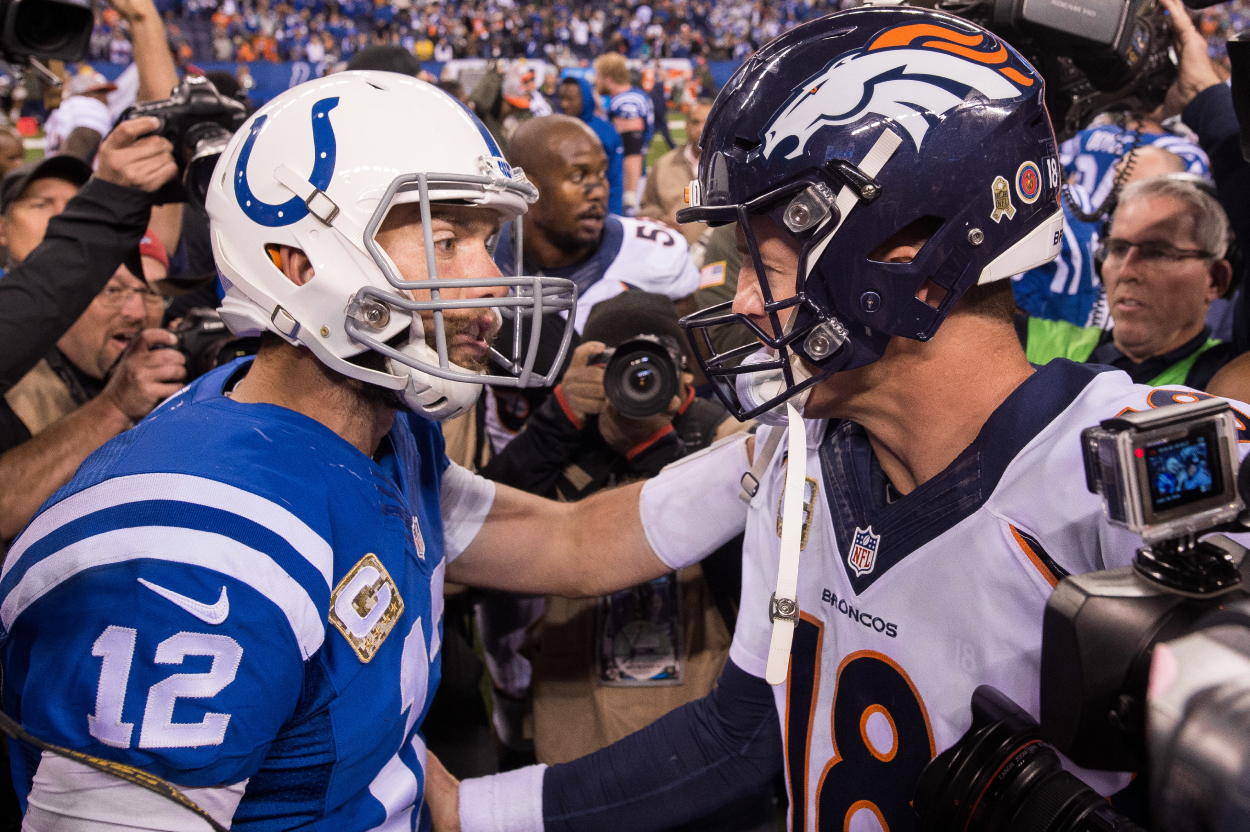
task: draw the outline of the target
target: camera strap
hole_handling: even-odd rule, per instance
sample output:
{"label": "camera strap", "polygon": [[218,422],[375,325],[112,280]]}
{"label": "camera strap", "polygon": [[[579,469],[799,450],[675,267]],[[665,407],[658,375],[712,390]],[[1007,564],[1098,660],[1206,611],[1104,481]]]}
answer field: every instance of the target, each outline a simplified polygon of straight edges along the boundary
{"label": "camera strap", "polygon": [[[779,563],[776,589],[770,600],[769,616],[772,624],[772,631],[765,678],[770,685],[779,685],[787,679],[793,634],[799,618],[799,608],[797,598],[797,584],[801,538],[804,516],[803,497],[806,484],[807,438],[803,419],[793,404],[787,402],[788,430],[788,465],[783,497],[783,513]],[[774,434],[780,434],[780,429],[774,429]]]}
{"label": "camera strap", "polygon": [[128,765],[104,759],[75,750],[57,746],[39,739],[31,734],[19,723],[7,714],[0,710],[0,732],[18,741],[29,745],[41,751],[57,755],[104,773],[117,777],[177,803],[207,822],[214,832],[227,832],[226,828],[173,784],[158,776]]}

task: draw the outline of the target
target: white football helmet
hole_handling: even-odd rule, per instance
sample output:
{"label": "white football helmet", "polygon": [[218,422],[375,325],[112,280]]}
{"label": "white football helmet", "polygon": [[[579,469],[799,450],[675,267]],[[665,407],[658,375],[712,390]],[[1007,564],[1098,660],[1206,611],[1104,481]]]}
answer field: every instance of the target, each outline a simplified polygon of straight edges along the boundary
{"label": "white football helmet", "polygon": [[[483,383],[517,387],[553,385],[570,343],[576,290],[572,281],[548,277],[529,277],[515,276],[438,280],[434,253],[429,204],[442,201],[497,211],[501,224],[518,218],[538,196],[520,169],[512,169],[481,122],[455,98],[417,79],[386,72],[344,72],[299,85],[276,97],[252,116],[234,136],[215,167],[207,199],[213,250],[225,292],[220,314],[232,331],[243,336],[273,331],[290,343],[308,347],[324,364],[348,377],[402,392],[405,403],[427,418],[448,419],[472,407]],[[506,356],[492,348],[491,358],[508,373],[488,376],[451,363],[448,358],[443,309],[488,308],[515,323]],[[373,238],[391,206],[420,201],[429,280],[407,282]],[[546,377],[533,372],[544,313],[563,310],[568,317],[559,354]],[[280,244],[305,251],[315,275],[299,287],[286,278],[270,255]],[[442,301],[439,289],[505,287],[508,296]],[[371,349],[385,356],[388,372],[369,369],[348,360]],[[433,311],[434,348],[427,345],[420,311]],[[431,289],[431,300],[416,301],[410,292],[416,289]]]}

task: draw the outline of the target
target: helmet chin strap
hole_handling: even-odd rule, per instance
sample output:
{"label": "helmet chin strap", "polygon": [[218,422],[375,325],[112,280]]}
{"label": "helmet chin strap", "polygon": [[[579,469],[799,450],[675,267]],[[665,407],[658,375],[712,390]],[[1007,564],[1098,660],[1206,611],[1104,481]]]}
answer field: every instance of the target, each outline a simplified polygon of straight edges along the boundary
{"label": "helmet chin strap", "polygon": [[[401,394],[405,404],[415,412],[426,418],[437,421],[449,420],[465,413],[476,403],[482,388],[482,384],[444,379],[424,372],[388,357],[386,363],[389,373],[408,380]],[[425,342],[420,315],[414,314],[408,343],[399,348],[399,352],[425,363],[437,366],[439,362],[438,354]],[[475,372],[451,363],[450,368],[468,374]]]}
{"label": "helmet chin strap", "polygon": [[[782,534],[776,588],[770,599],[769,617],[773,625],[764,679],[771,685],[780,685],[787,680],[794,631],[799,619],[797,584],[804,518],[803,498],[806,486],[806,467],[807,457],[806,434],[802,413],[811,388],[788,399],[785,405],[785,422],[788,426],[787,473],[783,496]],[[902,138],[887,126],[878,138],[859,167],[869,177],[875,177],[901,144]],[[806,263],[808,275],[849,213],[858,202],[858,194],[847,184],[842,189],[835,201],[841,220],[809,254]],[[751,381],[748,395],[758,402],[766,401],[783,392],[785,382],[781,370],[764,373],[764,378]],[[796,353],[788,349],[791,371],[800,383],[811,376]],[[759,415],[758,420],[769,425],[781,420],[778,409]],[[798,315],[792,313],[785,328],[788,333]]]}
{"label": "helmet chin strap", "polygon": [[783,514],[780,553],[776,588],[770,600],[769,616],[772,623],[772,632],[766,667],[765,679],[771,685],[779,685],[787,680],[793,635],[799,619],[799,607],[797,597],[797,581],[804,519],[803,500],[806,483],[807,446],[805,426],[801,415],[794,405],[787,401],[786,407],[788,426],[788,455],[786,480],[783,497]]}

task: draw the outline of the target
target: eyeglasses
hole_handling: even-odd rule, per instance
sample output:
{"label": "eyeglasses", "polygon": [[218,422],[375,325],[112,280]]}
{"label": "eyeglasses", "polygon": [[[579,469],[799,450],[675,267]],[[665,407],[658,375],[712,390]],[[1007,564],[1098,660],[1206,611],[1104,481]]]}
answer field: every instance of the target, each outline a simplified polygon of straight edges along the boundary
{"label": "eyeglasses", "polygon": [[1139,244],[1116,238],[1108,238],[1103,240],[1094,255],[1099,262],[1117,261],[1122,262],[1133,248],[1137,248],[1137,258],[1143,263],[1149,265],[1167,266],[1189,259],[1213,259],[1217,256],[1207,251],[1195,249],[1181,249],[1156,241],[1146,241]]}
{"label": "eyeglasses", "polygon": [[107,309],[118,310],[124,307],[133,295],[138,295],[149,310],[160,310],[164,308],[164,298],[159,294],[146,287],[132,288],[116,284],[107,284],[95,299]]}

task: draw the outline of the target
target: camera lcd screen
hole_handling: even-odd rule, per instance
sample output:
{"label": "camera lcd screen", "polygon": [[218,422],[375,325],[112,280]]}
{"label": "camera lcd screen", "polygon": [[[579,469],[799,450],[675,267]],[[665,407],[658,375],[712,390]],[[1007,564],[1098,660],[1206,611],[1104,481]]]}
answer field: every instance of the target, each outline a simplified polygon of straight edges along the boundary
{"label": "camera lcd screen", "polygon": [[1217,456],[1217,445],[1214,431],[1200,430],[1180,439],[1144,449],[1149,480],[1149,489],[1153,512],[1157,514],[1218,495],[1224,486]]}

